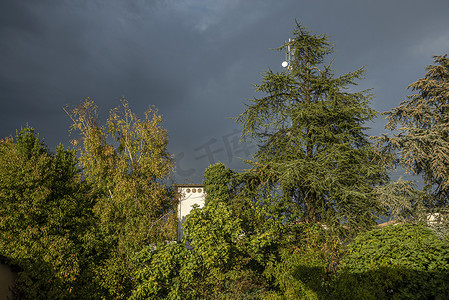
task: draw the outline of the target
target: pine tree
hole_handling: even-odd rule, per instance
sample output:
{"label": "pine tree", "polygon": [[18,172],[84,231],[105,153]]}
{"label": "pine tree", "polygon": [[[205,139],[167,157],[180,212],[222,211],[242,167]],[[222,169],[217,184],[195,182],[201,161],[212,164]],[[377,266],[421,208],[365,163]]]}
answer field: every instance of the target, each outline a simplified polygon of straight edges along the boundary
{"label": "pine tree", "polygon": [[333,50],[333,46],[328,40],[327,36],[313,34],[297,22],[292,39],[277,49],[283,51],[290,49],[292,56],[289,67],[280,74],[269,70],[264,74],[262,83],[256,86],[256,91],[265,95],[249,101],[245,111],[235,119],[243,128],[242,137],[258,143],[254,166],[258,165],[269,171],[275,187],[280,187],[284,199],[289,206],[291,214],[298,213],[308,222],[324,222],[329,224],[348,224],[352,226],[362,227],[373,222],[373,215],[378,206],[373,193],[373,186],[381,182],[385,176],[384,169],[374,162],[374,153],[363,124],[374,119],[376,112],[368,105],[372,96],[369,91],[351,92],[347,90],[365,73],[363,68],[340,76],[336,75],[330,63],[325,65],[325,59]]}
{"label": "pine tree", "polygon": [[449,59],[446,54],[442,56],[434,56],[434,64],[427,67],[425,77],[418,80],[407,87],[415,93],[408,96],[408,100],[403,102],[396,108],[386,113],[388,120],[387,129],[394,130],[398,129],[399,133],[391,137],[385,136],[379,139],[384,151],[392,156],[398,153],[397,164],[416,175],[422,175],[425,183],[424,191],[434,195],[433,199],[425,203],[428,208],[443,206],[449,199],[449,139],[448,135],[449,127]]}

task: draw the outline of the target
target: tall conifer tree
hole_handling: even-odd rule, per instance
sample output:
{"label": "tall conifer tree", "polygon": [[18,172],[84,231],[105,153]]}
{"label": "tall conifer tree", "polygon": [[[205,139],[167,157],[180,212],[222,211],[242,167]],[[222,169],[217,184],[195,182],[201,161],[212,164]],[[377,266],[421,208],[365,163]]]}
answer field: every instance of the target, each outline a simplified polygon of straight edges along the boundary
{"label": "tall conifer tree", "polygon": [[449,198],[449,139],[448,135],[449,127],[449,59],[446,55],[441,56],[434,56],[434,64],[427,67],[425,77],[418,80],[407,87],[414,92],[407,100],[403,102],[397,107],[387,113],[388,123],[386,127],[392,130],[398,129],[400,133],[389,138],[385,136],[380,141],[384,143],[384,150],[390,150],[392,154],[398,150],[398,161],[401,166],[417,175],[422,175],[425,183],[425,191],[435,195],[435,202],[429,200],[426,204],[431,207],[447,205]]}
{"label": "tall conifer tree", "polygon": [[283,51],[290,49],[291,60],[287,69],[279,73],[268,70],[264,75],[262,84],[256,85],[256,91],[262,93],[262,97],[250,100],[245,111],[235,119],[243,128],[242,137],[258,142],[258,150],[255,155],[256,164],[269,171],[275,187],[281,187],[284,200],[292,212],[297,213],[309,222],[323,222],[329,224],[347,224],[351,226],[363,227],[373,222],[373,217],[378,206],[373,194],[373,186],[381,182],[385,176],[384,170],[374,162],[374,155],[369,138],[365,132],[365,123],[375,118],[376,112],[368,105],[372,96],[369,91],[351,92],[348,87],[356,85],[356,80],[360,79],[364,72],[363,68],[340,76],[336,75],[330,64],[325,64],[325,58],[334,50],[326,35],[313,34],[297,22],[292,39],[277,49]]}

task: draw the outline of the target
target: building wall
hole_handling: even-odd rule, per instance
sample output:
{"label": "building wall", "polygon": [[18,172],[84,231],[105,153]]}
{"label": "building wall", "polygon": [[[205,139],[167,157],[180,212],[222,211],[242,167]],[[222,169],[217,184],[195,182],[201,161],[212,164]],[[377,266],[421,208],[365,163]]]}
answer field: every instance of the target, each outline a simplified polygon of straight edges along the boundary
{"label": "building wall", "polygon": [[0,263],[0,300],[2,300],[13,299],[12,294],[10,290],[14,285],[15,278],[15,274],[8,265],[7,265]]}
{"label": "building wall", "polygon": [[204,190],[202,185],[177,185],[177,189],[179,194],[178,215],[177,240],[180,241],[182,237],[183,232],[182,227],[186,217],[192,209],[193,205],[197,204],[200,208],[204,206],[205,199],[205,195]]}

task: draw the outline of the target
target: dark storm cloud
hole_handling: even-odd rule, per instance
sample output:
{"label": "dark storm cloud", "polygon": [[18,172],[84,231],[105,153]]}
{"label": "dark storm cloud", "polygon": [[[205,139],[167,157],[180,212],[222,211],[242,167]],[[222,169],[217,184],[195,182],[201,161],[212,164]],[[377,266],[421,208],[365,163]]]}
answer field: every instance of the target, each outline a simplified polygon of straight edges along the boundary
{"label": "dark storm cloud", "polygon": [[[277,47],[290,36],[295,18],[315,32],[329,34],[331,41],[335,42],[334,66],[338,73],[349,72],[363,66],[367,67],[366,79],[361,82],[360,89],[373,88],[377,96],[372,105],[379,110],[389,110],[405,99],[407,85],[424,75],[424,66],[432,62],[431,55],[449,52],[449,22],[446,16],[449,6],[448,1],[367,1],[353,0],[331,1],[224,0],[92,1],[48,1],[0,1],[0,96],[2,107],[0,114],[0,137],[7,136],[28,122],[38,130],[52,149],[59,141],[68,144],[67,130],[70,124],[61,107],[67,104],[75,105],[88,96],[96,101],[105,117],[109,109],[118,105],[121,96],[126,96],[135,112],[143,112],[150,104],[155,105],[164,116],[170,139],[169,150],[180,158],[179,169],[186,171],[176,180],[184,180],[186,176],[198,182],[205,167],[211,162],[220,160],[236,168],[241,168],[236,156],[246,157],[247,150],[235,144],[238,128],[230,118],[241,114],[244,100],[255,95],[252,84],[259,82],[264,69],[279,70],[283,54],[268,49]],[[372,125],[374,134],[382,133],[384,121],[380,120]]]}

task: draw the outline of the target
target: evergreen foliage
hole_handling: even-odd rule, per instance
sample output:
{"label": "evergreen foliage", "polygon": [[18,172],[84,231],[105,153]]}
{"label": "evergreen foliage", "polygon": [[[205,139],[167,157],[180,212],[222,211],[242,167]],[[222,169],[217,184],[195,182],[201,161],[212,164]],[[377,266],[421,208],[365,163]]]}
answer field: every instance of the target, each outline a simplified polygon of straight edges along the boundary
{"label": "evergreen foliage", "polygon": [[378,138],[378,150],[383,153],[386,166],[394,167],[399,166],[416,175],[421,175],[424,180],[424,189],[414,196],[411,203],[409,197],[403,198],[402,201],[391,202],[391,210],[395,207],[408,207],[412,202],[415,211],[413,218],[424,222],[430,216],[438,219],[431,227],[440,234],[448,236],[449,232],[449,154],[449,140],[447,132],[449,131],[449,59],[446,54],[442,56],[434,56],[434,64],[427,67],[425,76],[407,87],[415,93],[408,96],[408,100],[403,102],[397,107],[386,113],[388,121],[387,129],[400,131],[392,136],[384,135]]}
{"label": "evergreen foliage", "polygon": [[417,185],[412,181],[405,181],[400,178],[396,181],[380,186],[376,187],[376,193],[380,204],[383,209],[382,217],[388,220],[398,222],[421,223],[427,221],[427,211],[424,206],[425,198],[430,196],[426,193],[417,189]]}
{"label": "evergreen foliage", "polygon": [[437,200],[435,205],[447,203],[449,187],[449,140],[447,134],[449,127],[449,58],[445,55],[434,57],[434,64],[427,67],[425,76],[407,87],[416,93],[409,96],[409,100],[403,102],[396,108],[386,113],[388,120],[387,128],[391,130],[399,129],[399,133],[390,138],[386,136],[380,141],[389,146],[384,149],[390,154],[399,149],[399,162],[401,166],[417,175],[422,175],[425,181],[425,189],[435,195]]}
{"label": "evergreen foliage", "polygon": [[356,85],[356,81],[362,77],[364,68],[337,77],[329,64],[324,64],[325,58],[333,51],[326,35],[315,35],[297,23],[292,40],[277,49],[285,50],[289,47],[293,53],[289,68],[281,73],[276,73],[270,70],[265,73],[262,84],[256,86],[256,90],[265,96],[251,100],[247,105],[245,111],[235,119],[243,127],[243,137],[258,142],[258,150],[255,156],[255,167],[263,166],[272,176],[275,188],[280,187],[284,200],[290,207],[290,213],[302,214],[303,218],[311,222],[322,222],[332,225],[346,224],[352,227],[366,227],[373,224],[373,215],[378,212],[378,205],[373,194],[373,186],[383,182],[385,175],[383,168],[375,162],[375,156],[368,137],[364,132],[366,122],[373,120],[377,113],[369,105],[370,95],[368,91],[350,92],[348,87]]}

